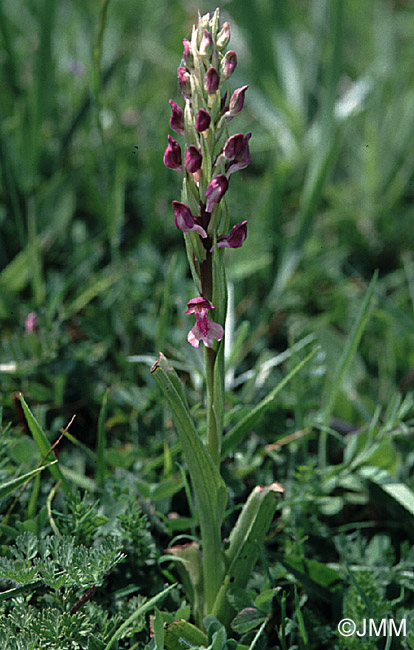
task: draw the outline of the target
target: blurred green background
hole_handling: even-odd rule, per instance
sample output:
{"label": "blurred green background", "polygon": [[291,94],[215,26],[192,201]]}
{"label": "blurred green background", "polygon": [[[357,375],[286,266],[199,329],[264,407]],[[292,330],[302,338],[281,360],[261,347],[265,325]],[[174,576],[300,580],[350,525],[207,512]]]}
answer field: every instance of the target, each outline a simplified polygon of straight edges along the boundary
{"label": "blurred green background", "polygon": [[[88,442],[94,440],[98,412],[106,387],[111,387],[108,429],[125,441],[136,435],[144,444],[160,399],[147,369],[159,349],[174,357],[184,376],[200,369],[200,359],[185,341],[190,324],[184,314],[186,302],[195,295],[187,269],[181,233],[175,228],[170,201],[179,198],[181,178],[162,164],[169,128],[169,98],[180,101],[175,72],[182,56],[182,38],[188,35],[198,13],[216,9],[210,3],[185,0],[119,0],[86,2],[79,0],[1,0],[0,5],[1,114],[0,259],[0,399],[6,419],[19,420],[12,393],[22,391],[52,434],[77,412],[72,432]],[[232,224],[248,218],[249,232],[244,248],[228,252],[228,275],[232,290],[234,327],[228,340],[234,352],[227,380],[245,402],[254,401],[278,380],[276,354],[308,335],[323,345],[315,367],[284,396],[282,429],[306,425],[306,412],[317,409],[374,270],[379,270],[375,307],[334,413],[352,426],[361,425],[395,396],[412,389],[414,372],[413,319],[414,293],[413,154],[414,94],[412,55],[414,8],[411,2],[384,0],[228,0],[221,4],[222,18],[231,21],[231,48],[237,51],[239,63],[231,87],[250,84],[243,113],[230,125],[232,132],[252,132],[250,167],[234,175],[227,195]],[[37,332],[25,332],[25,318],[33,311],[38,314]]]}

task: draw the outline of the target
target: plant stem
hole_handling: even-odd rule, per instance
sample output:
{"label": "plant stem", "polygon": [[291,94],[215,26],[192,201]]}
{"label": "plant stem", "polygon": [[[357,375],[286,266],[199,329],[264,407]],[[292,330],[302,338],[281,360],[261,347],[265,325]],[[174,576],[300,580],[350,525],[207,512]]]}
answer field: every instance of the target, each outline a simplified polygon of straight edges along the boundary
{"label": "plant stem", "polygon": [[206,372],[207,394],[207,439],[206,443],[207,449],[214,463],[219,466],[220,460],[221,436],[218,430],[215,406],[214,393],[214,370],[217,353],[213,348],[205,348],[205,362]]}
{"label": "plant stem", "polygon": [[[207,438],[206,443],[207,449],[214,463],[219,467],[220,460],[221,438],[221,432],[218,427],[215,404],[214,377],[214,373],[217,355],[217,350],[212,347],[210,348],[205,347],[205,362],[206,376],[207,398]],[[205,261],[200,265],[200,271],[203,295],[207,300],[211,301],[213,294],[213,282],[212,255],[208,250]]]}

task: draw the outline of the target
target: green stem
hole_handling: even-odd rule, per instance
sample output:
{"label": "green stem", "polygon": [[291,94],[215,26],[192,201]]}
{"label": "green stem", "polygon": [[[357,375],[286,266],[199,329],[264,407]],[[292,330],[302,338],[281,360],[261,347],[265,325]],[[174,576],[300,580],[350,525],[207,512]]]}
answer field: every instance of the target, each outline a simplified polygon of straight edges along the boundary
{"label": "green stem", "polygon": [[214,395],[214,370],[217,353],[213,348],[205,348],[205,362],[206,372],[207,394],[207,434],[206,447],[214,463],[219,467],[220,457],[220,450],[221,446],[220,442],[220,432],[218,431]]}
{"label": "green stem", "polygon": [[[220,462],[221,434],[217,425],[217,418],[215,404],[215,387],[214,374],[217,355],[216,349],[205,347],[205,354],[206,383],[207,393],[207,434],[206,447],[214,463],[218,468]],[[212,302],[213,290],[213,279],[212,256],[208,251],[205,261],[200,266],[200,270],[203,296],[208,300]]]}

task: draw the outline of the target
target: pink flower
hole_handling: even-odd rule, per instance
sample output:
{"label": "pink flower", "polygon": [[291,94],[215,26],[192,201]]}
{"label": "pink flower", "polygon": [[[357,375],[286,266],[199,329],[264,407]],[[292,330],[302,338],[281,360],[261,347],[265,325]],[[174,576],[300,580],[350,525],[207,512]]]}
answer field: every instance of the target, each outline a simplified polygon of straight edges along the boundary
{"label": "pink flower", "polygon": [[191,87],[190,74],[186,67],[181,66],[177,68],[178,81],[181,91],[184,96],[191,99]]}
{"label": "pink flower", "polygon": [[202,156],[200,152],[194,145],[190,145],[187,150],[185,160],[185,169],[187,173],[194,173],[198,171],[201,167],[202,161]]}
{"label": "pink flower", "polygon": [[206,238],[207,234],[203,228],[198,224],[196,218],[192,214],[190,208],[185,204],[177,201],[173,201],[173,208],[175,216],[175,222],[178,229],[185,233],[193,231],[197,232],[202,238]]}
{"label": "pink flower", "polygon": [[208,311],[216,308],[210,304],[210,302],[201,296],[200,296],[189,301],[187,305],[188,309],[185,313],[188,314],[194,313],[196,317],[196,323],[188,334],[187,339],[192,346],[198,348],[201,340],[206,347],[212,347],[213,343],[213,339],[220,341],[224,335],[224,331],[221,325],[208,319]]}
{"label": "pink flower", "polygon": [[33,333],[37,331],[37,323],[38,317],[36,312],[30,312],[26,318],[25,321],[25,329],[27,333]]}
{"label": "pink flower", "polygon": [[228,180],[224,174],[219,174],[211,180],[206,189],[205,195],[206,201],[206,212],[211,213],[216,205],[221,201],[221,199],[227,190],[229,185]]}
{"label": "pink flower", "polygon": [[169,100],[170,105],[172,110],[170,121],[170,126],[172,130],[179,134],[184,135],[185,131],[184,130],[184,126],[183,111],[181,107],[176,104],[173,100]]}
{"label": "pink flower", "polygon": [[224,247],[237,248],[241,247],[247,236],[247,219],[245,221],[238,223],[233,227],[228,235],[220,235],[217,239],[217,247]]}
{"label": "pink flower", "polygon": [[221,62],[221,71],[223,79],[226,80],[232,75],[237,65],[237,54],[233,51],[228,51],[223,58]]}
{"label": "pink flower", "polygon": [[210,33],[207,29],[204,29],[199,49],[200,56],[205,57],[209,57],[213,50],[213,41],[212,37]]}
{"label": "pink flower", "polygon": [[210,67],[207,71],[205,75],[204,82],[204,88],[208,94],[214,94],[217,90],[219,86],[220,82],[220,78],[218,72],[214,67]]}
{"label": "pink flower", "polygon": [[246,85],[242,87],[235,90],[232,95],[229,105],[227,115],[232,117],[240,113],[243,108],[245,97],[245,93],[249,86]]}
{"label": "pink flower", "polygon": [[227,45],[230,39],[230,26],[229,22],[225,22],[217,36],[216,43],[218,49],[220,50],[224,49]]}
{"label": "pink flower", "polygon": [[181,155],[181,150],[180,146],[176,140],[169,135],[168,134],[168,139],[169,143],[165,150],[164,155],[164,163],[168,168],[176,170],[180,172],[182,171],[181,166],[182,162]]}
{"label": "pink flower", "polygon": [[186,66],[188,66],[193,67],[193,59],[191,51],[190,42],[188,39],[184,38],[183,41],[184,50],[183,51],[183,60]]}
{"label": "pink flower", "polygon": [[211,121],[211,117],[209,113],[204,109],[200,109],[197,114],[195,120],[195,127],[198,132],[202,132],[208,129],[210,125]]}
{"label": "pink flower", "polygon": [[[224,154],[226,158],[233,158],[230,162],[226,163],[225,168],[226,174],[229,175],[234,172],[248,166],[250,159],[249,140],[251,136],[251,132],[244,136],[240,134],[230,137],[227,141],[224,147]],[[232,138],[236,138],[234,142],[231,142]]]}

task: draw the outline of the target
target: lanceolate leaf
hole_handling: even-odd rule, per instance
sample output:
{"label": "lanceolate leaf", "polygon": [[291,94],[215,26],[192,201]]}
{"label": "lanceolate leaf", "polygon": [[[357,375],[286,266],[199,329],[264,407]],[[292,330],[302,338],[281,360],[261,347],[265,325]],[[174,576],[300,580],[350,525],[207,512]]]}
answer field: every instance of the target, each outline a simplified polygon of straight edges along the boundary
{"label": "lanceolate leaf", "polygon": [[213,462],[194,427],[180,381],[176,373],[161,352],[158,360],[152,367],[151,371],[167,400],[172,412],[174,421],[189,471],[195,494],[197,507],[200,523],[203,552],[204,589],[206,604],[206,613],[210,613],[214,600],[222,579],[223,572],[220,530],[226,503],[226,492],[224,483],[217,468]]}
{"label": "lanceolate leaf", "polygon": [[250,577],[258,556],[258,547],[264,542],[265,536],[271,524],[277,504],[277,497],[283,492],[283,488],[277,482],[267,486],[256,486],[248,498],[230,535],[228,548],[225,552],[226,568],[226,573],[212,612],[225,624],[229,623],[234,612],[227,600],[227,592],[230,587],[244,588]]}

